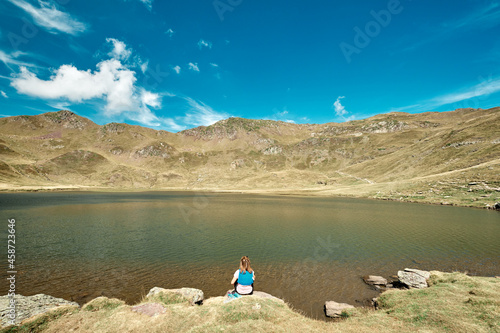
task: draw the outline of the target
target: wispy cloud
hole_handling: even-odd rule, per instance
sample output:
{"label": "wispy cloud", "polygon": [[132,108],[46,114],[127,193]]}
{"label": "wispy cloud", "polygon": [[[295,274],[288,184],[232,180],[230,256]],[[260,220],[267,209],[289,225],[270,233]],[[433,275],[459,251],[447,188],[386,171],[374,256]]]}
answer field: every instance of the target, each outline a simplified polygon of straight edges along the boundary
{"label": "wispy cloud", "polygon": [[392,112],[398,112],[402,111],[413,112],[432,111],[440,107],[473,99],[485,99],[489,95],[500,92],[500,78],[495,78],[491,77],[487,79],[480,77],[480,82],[476,84],[456,92],[440,95],[430,99],[419,102],[421,103],[391,109]]}
{"label": "wispy cloud", "polygon": [[151,10],[152,8],[152,6],[153,0],[138,0],[141,2],[149,9],[147,10]]}
{"label": "wispy cloud", "polygon": [[472,12],[468,15],[459,19],[453,21],[447,22],[443,25],[445,29],[451,30],[455,30],[463,28],[490,28],[496,26],[500,24],[500,7],[499,3],[493,2],[477,10]]}
{"label": "wispy cloud", "polygon": [[185,97],[186,102],[187,101],[189,108],[182,120],[185,124],[189,125],[200,126],[208,126],[213,124],[219,121],[231,117],[228,114],[220,112],[215,111],[209,106],[203,103],[204,102],[197,101],[189,97]]}
{"label": "wispy cloud", "polygon": [[434,27],[428,38],[420,38],[419,42],[412,41],[412,45],[404,50],[413,50],[426,44],[440,40],[447,37],[451,34],[461,30],[482,29],[488,29],[500,25],[500,6],[498,3],[494,2],[469,13],[465,16],[457,19],[445,22],[439,27]]}
{"label": "wispy cloud", "polygon": [[0,62],[3,62],[6,67],[13,71],[13,69],[11,65],[19,66],[32,67],[38,67],[33,64],[19,60],[17,59],[26,54],[18,51],[8,54],[1,50],[0,51]]}
{"label": "wispy cloud", "polygon": [[169,38],[172,38],[174,34],[175,33],[173,29],[169,28],[165,33]]}
{"label": "wispy cloud", "polygon": [[205,47],[211,49],[212,47],[212,43],[209,41],[205,41],[207,40],[200,39],[200,40],[197,44],[200,50]]}
{"label": "wispy cloud", "polygon": [[8,0],[9,2],[22,9],[32,17],[36,24],[44,28],[51,33],[64,33],[72,35],[77,35],[86,31],[89,25],[78,20],[67,13],[57,8],[54,2],[38,0],[38,6],[34,6],[30,2],[23,0]]}
{"label": "wispy cloud", "polygon": [[4,98],[8,98],[8,96],[4,91],[0,91],[1,96]]}
{"label": "wispy cloud", "polygon": [[181,67],[177,65],[178,66],[173,67],[172,70],[173,70],[178,74],[180,74],[181,70]]}
{"label": "wispy cloud", "polygon": [[220,66],[218,64],[214,63],[210,63],[211,66],[215,68],[218,68]]}
{"label": "wispy cloud", "polygon": [[190,63],[192,62],[188,63],[188,68],[193,71],[200,72],[200,70],[198,66],[198,63]]}
{"label": "wispy cloud", "polygon": [[277,121],[281,121],[289,123],[296,123],[295,120],[289,118],[292,118],[289,113],[289,112],[286,108],[282,109],[284,111],[279,111],[277,108],[273,109],[273,115],[265,119],[267,119]]}
{"label": "wispy cloud", "polygon": [[147,60],[143,62],[143,61],[139,59],[139,66],[141,70],[141,71],[144,75],[148,69],[149,64],[149,60]]}

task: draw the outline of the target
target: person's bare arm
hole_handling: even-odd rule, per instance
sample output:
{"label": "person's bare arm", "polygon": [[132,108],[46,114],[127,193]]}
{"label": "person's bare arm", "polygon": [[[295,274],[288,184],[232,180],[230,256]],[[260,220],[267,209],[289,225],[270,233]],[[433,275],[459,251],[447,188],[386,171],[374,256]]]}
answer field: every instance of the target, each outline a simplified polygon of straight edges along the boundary
{"label": "person's bare arm", "polygon": [[236,283],[237,277],[233,277],[232,282],[231,280],[231,285],[234,285],[235,281]]}

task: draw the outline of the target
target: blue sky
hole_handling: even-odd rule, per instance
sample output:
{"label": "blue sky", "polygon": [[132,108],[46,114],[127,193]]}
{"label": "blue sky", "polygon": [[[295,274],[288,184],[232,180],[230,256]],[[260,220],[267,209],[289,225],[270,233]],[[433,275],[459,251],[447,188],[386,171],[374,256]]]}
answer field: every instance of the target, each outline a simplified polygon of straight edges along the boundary
{"label": "blue sky", "polygon": [[393,111],[414,113],[428,111],[447,111],[463,107],[486,108],[500,106],[500,2],[481,0],[429,1],[425,0],[349,1],[318,1],[181,0],[175,1],[153,0],[5,0],[0,3],[0,116],[31,115],[62,109],[69,109],[98,123],[123,122],[173,131],[209,124],[233,116],[256,119],[270,119],[301,123],[341,122]]}

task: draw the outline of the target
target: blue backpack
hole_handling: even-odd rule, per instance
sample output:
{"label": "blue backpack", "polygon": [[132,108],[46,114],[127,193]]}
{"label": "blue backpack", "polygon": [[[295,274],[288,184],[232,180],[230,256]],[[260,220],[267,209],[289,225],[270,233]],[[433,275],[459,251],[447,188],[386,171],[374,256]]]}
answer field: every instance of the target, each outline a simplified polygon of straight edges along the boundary
{"label": "blue backpack", "polygon": [[249,286],[253,284],[253,276],[254,272],[252,270],[252,273],[248,272],[242,273],[241,270],[239,271],[238,284],[245,286]]}

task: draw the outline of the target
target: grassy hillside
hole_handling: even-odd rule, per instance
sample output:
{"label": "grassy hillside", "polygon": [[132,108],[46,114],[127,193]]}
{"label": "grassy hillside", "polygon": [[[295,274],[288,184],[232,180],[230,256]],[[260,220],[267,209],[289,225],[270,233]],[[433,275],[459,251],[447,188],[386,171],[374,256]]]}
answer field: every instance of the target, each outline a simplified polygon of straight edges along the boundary
{"label": "grassy hillside", "polygon": [[0,190],[52,188],[120,189],[174,189],[264,191],[322,195],[344,195],[484,207],[500,200],[500,107],[487,110],[475,109],[461,109],[450,112],[414,114],[398,113],[383,114],[366,119],[338,124],[292,124],[278,121],[231,118],[213,124],[175,133],[116,123],[100,126],[69,111],[61,111],[32,116],[21,116],[0,118]]}
{"label": "grassy hillside", "polygon": [[434,271],[431,276],[430,287],[425,289],[399,290],[391,290],[384,293],[378,299],[380,309],[356,308],[346,312],[344,318],[335,322],[323,322],[304,317],[280,301],[249,296],[224,304],[222,297],[209,298],[200,306],[192,306],[186,301],[174,294],[157,296],[153,299],[145,298],[141,303],[160,303],[165,309],[164,313],[152,317],[132,311],[130,306],[119,300],[100,297],[89,302],[81,308],[75,306],[59,308],[27,320],[18,326],[7,327],[1,332],[210,332],[240,332],[245,329],[261,332],[454,332],[500,332],[500,278],[472,277],[459,273],[443,273]]}

